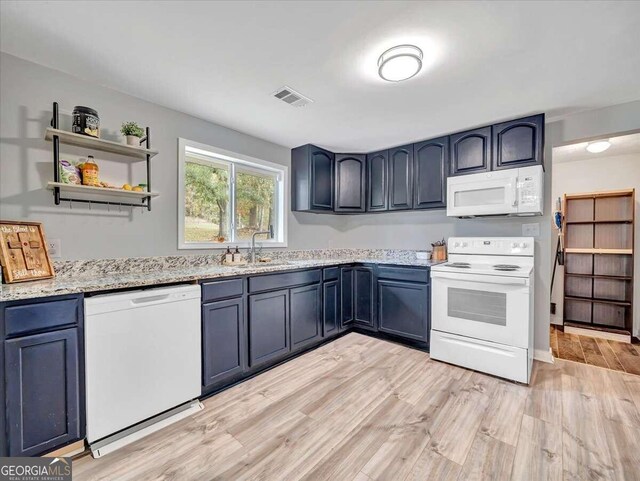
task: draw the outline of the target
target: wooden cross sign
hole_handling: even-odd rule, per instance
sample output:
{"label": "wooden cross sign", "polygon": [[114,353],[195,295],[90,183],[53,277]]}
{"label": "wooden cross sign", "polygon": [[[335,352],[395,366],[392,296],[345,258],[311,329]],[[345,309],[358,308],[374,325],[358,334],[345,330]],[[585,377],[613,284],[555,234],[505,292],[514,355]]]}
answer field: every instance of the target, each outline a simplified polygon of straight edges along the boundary
{"label": "wooden cross sign", "polygon": [[4,282],[9,283],[50,278],[55,275],[49,256],[42,226],[41,223],[13,221],[0,221],[0,261],[4,278]]}

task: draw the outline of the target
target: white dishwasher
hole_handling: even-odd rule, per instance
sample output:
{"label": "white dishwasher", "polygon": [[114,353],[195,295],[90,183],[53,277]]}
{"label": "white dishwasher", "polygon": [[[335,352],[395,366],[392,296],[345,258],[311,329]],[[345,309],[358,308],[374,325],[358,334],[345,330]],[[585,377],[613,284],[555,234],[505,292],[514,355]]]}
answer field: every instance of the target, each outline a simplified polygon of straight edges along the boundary
{"label": "white dishwasher", "polygon": [[85,299],[86,422],[87,436],[95,458],[129,443],[201,408],[200,402],[191,403],[201,394],[201,328],[200,285],[182,285],[173,287],[158,288],[95,296]]}

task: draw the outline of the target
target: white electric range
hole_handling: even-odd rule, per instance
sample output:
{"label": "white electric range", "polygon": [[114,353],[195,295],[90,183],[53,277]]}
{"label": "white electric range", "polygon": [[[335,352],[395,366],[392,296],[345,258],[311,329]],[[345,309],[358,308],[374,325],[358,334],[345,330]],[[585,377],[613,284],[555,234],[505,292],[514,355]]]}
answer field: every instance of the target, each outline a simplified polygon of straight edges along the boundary
{"label": "white electric range", "polygon": [[432,286],[432,317],[430,351],[432,359],[439,360],[528,384],[530,378],[533,358],[534,254],[534,239],[529,237],[505,238],[449,238],[448,243],[448,262],[431,268]]}

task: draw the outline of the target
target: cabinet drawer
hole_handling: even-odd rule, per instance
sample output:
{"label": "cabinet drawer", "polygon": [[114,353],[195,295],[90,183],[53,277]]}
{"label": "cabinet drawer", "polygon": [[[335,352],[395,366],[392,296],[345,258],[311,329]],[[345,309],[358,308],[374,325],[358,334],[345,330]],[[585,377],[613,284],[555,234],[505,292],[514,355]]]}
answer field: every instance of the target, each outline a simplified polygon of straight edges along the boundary
{"label": "cabinet drawer", "polygon": [[325,268],[323,271],[323,279],[324,281],[337,280],[339,276],[340,271],[340,267],[331,267],[329,268]]}
{"label": "cabinet drawer", "polygon": [[283,288],[293,286],[313,283],[321,281],[321,269],[313,269],[313,270],[273,274],[253,277],[249,277],[249,292],[257,292]]}
{"label": "cabinet drawer", "polygon": [[206,302],[221,299],[233,297],[242,296],[243,292],[243,281],[240,277],[235,279],[228,279],[217,281],[202,283],[202,303]]}
{"label": "cabinet drawer", "polygon": [[412,282],[429,283],[429,273],[428,269],[422,268],[391,267],[390,267],[378,267],[378,278],[383,279],[399,280]]}
{"label": "cabinet drawer", "polygon": [[30,304],[25,304],[6,307],[4,314],[7,337],[12,337],[34,331],[49,329],[60,326],[73,325],[78,323],[81,313],[81,306],[80,297],[61,299]]}

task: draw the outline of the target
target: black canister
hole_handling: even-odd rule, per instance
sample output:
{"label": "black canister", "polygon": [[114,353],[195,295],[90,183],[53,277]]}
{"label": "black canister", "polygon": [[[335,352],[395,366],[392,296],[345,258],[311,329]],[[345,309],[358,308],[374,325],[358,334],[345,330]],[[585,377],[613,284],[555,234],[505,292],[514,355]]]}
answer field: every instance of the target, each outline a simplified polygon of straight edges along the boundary
{"label": "black canister", "polygon": [[96,110],[82,106],[75,106],[73,112],[73,117],[72,132],[75,133],[91,136],[99,138],[100,134],[99,128],[100,126],[100,122],[98,114]]}

